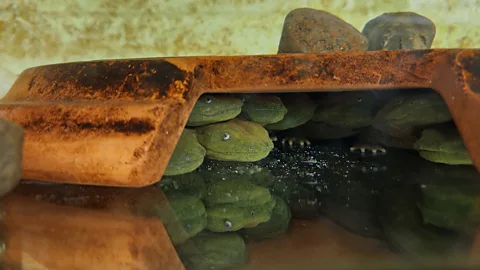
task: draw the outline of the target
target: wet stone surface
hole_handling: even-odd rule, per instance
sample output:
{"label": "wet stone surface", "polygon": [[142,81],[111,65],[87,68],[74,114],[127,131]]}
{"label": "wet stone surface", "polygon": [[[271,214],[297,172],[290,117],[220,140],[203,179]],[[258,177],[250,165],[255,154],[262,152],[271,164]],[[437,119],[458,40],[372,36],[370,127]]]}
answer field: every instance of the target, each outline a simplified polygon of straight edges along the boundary
{"label": "wet stone surface", "polygon": [[278,53],[317,53],[335,51],[347,52],[366,51],[368,47],[368,40],[355,27],[338,17],[325,11],[306,8],[300,8],[292,11],[286,16],[279,46]]}
{"label": "wet stone surface", "polygon": [[24,136],[24,132],[22,128],[14,123],[0,118],[0,196],[4,196],[9,192],[20,182],[22,170],[22,155]]}

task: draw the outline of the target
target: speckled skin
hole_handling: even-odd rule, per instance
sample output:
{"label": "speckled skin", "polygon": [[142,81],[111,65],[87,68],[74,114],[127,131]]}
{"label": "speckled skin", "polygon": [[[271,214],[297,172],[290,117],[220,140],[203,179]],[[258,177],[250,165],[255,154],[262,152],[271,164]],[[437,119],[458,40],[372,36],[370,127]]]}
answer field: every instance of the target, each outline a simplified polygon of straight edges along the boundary
{"label": "speckled skin", "polygon": [[164,174],[166,176],[178,175],[191,172],[200,166],[203,162],[206,154],[206,150],[197,140],[196,135],[194,131],[190,129],[184,129],[176,146],[174,151],[171,156],[168,164]]}
{"label": "speckled skin", "polygon": [[267,130],[257,123],[238,119],[233,119],[228,121],[204,126],[196,128],[196,133],[199,143],[207,150],[206,157],[214,160],[227,161],[252,162],[261,160],[267,156],[273,148],[273,143],[268,134]]}
{"label": "speckled skin", "polygon": [[414,147],[419,153],[420,156],[428,160],[433,162],[454,165],[472,165],[472,160],[466,148],[462,138],[455,127],[453,124],[423,130],[419,140],[415,141]]}

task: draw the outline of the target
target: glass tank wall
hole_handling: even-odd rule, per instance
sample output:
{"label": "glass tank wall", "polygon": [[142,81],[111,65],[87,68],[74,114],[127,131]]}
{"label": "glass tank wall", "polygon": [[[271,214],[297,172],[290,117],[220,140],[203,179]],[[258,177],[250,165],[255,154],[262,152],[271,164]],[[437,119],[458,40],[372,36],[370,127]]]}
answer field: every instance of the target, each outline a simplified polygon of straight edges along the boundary
{"label": "glass tank wall", "polygon": [[[444,99],[432,89],[372,90],[345,92],[203,94],[195,104],[162,178],[152,186],[140,188],[112,188],[24,181],[2,199],[1,247],[4,266],[8,269],[182,269],[368,269],[400,266],[412,269],[428,266],[478,267],[478,226],[480,222],[480,178]],[[0,52],[3,58],[0,76],[4,95],[20,71],[33,65],[79,60],[157,56],[358,52],[381,50],[418,50],[477,46],[477,7],[470,1],[398,1],[330,1],[232,1],[218,5],[213,1],[165,1],[158,5],[128,1],[116,3],[81,1],[55,5],[8,1],[3,3]]]}

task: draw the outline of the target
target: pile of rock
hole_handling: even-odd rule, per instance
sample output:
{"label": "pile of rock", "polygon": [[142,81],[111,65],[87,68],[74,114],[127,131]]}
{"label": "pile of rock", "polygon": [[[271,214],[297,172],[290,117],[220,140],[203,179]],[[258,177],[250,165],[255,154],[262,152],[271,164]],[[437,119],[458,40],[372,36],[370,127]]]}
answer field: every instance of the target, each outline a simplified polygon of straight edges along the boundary
{"label": "pile of rock", "polygon": [[325,11],[308,8],[300,8],[291,11],[285,18],[284,24],[279,46],[278,53],[312,53],[335,52],[354,52],[380,50],[399,50],[422,49],[429,49],[431,46],[436,33],[436,28],[434,23],[430,19],[413,12],[405,12],[385,13],[367,22],[361,33],[353,26],[340,18]]}

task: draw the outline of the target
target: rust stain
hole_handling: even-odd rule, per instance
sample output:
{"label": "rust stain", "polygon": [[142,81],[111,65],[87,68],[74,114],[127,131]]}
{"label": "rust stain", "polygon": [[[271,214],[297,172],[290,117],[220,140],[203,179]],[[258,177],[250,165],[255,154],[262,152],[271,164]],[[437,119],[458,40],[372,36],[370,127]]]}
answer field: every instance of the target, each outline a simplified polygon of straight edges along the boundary
{"label": "rust stain", "polygon": [[[127,136],[132,135],[140,135],[151,132],[156,128],[153,119],[132,117],[127,119],[120,117],[124,113],[122,108],[102,108],[93,116],[85,113],[85,108],[79,108],[79,106],[71,106],[59,105],[39,108],[43,113],[36,113],[36,110],[30,110],[22,114],[21,118],[17,118],[17,123],[21,124],[25,131],[31,133],[50,133],[61,134],[73,133],[82,134],[94,134],[99,135],[115,133],[120,133]],[[5,109],[13,109],[15,105],[4,106]],[[95,111],[95,107],[90,107],[88,111]]]}
{"label": "rust stain", "polygon": [[130,100],[130,101],[167,99],[176,100],[182,102],[186,97],[193,76],[191,72],[186,71],[167,61],[159,59],[155,60],[134,60],[79,62],[45,66],[28,70],[32,75],[25,89],[13,96],[5,97],[10,100],[39,101],[66,101],[93,100],[97,101],[110,100]]}
{"label": "rust stain", "polygon": [[[126,135],[137,134],[143,134],[154,130],[154,124],[147,120],[133,118],[129,120],[119,121],[91,122],[85,122],[69,119],[68,121],[48,122],[42,118],[38,118],[24,124],[23,126],[27,131],[34,132],[47,132],[53,129],[66,133],[69,132],[81,132],[87,130],[90,132],[105,133],[114,133],[112,132],[123,133]],[[57,125],[51,125],[53,124],[59,124]]]}
{"label": "rust stain", "polygon": [[432,88],[436,90],[440,93],[447,104],[452,115],[454,121],[459,131],[477,170],[480,170],[480,126],[473,124],[478,121],[478,117],[480,114],[480,102],[478,78],[479,71],[478,64],[480,54],[480,50],[451,50],[435,67],[435,75],[432,81]]}
{"label": "rust stain", "polygon": [[286,88],[290,91],[297,91],[296,87],[302,88],[306,87],[320,89],[327,87],[333,87],[337,88],[350,87],[365,88],[374,85],[381,87],[412,87],[429,85],[429,80],[432,74],[430,69],[442,56],[442,52],[434,50],[419,50],[399,53],[395,51],[377,52],[365,52],[309,54],[300,55],[296,54],[272,56],[231,57],[228,62],[221,59],[208,62],[199,70],[195,70],[196,77],[200,77],[201,73],[208,74],[207,83],[211,90],[215,90],[228,92],[229,89],[247,88],[254,91],[265,88]]}
{"label": "rust stain", "polygon": [[480,93],[480,52],[470,51],[466,51],[461,53],[458,53],[452,63],[453,69],[457,76],[457,81],[462,87],[466,91],[471,91],[478,94]]}

